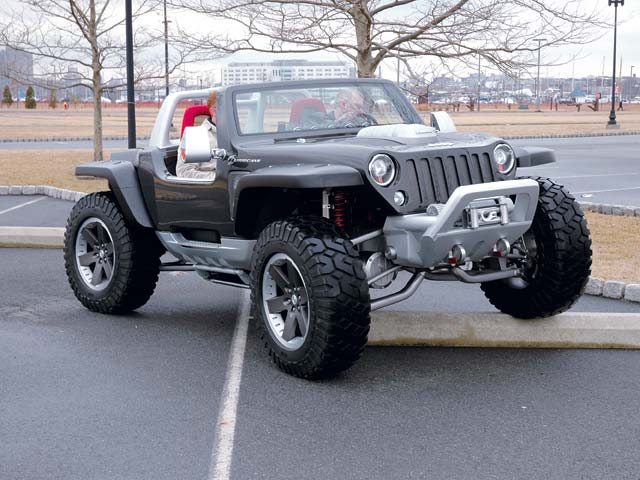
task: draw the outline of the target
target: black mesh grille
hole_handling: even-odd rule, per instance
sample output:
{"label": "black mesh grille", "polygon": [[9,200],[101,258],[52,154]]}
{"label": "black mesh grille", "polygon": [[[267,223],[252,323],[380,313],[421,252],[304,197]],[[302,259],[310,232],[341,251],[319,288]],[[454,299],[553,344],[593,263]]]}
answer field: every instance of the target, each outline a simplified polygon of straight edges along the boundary
{"label": "black mesh grille", "polygon": [[490,155],[484,151],[483,153],[460,154],[453,156],[436,156],[429,158],[421,158],[417,160],[408,160],[409,170],[417,176],[419,188],[420,204],[424,206],[433,203],[445,203],[453,191],[460,186],[496,181],[491,164]]}

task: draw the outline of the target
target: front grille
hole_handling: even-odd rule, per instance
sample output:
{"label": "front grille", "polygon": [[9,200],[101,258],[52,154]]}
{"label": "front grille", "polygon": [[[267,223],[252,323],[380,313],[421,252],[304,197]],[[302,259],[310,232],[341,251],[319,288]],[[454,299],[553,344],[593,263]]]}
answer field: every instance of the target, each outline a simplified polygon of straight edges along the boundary
{"label": "front grille", "polygon": [[444,156],[436,156],[429,158],[411,159],[406,162],[417,178],[418,182],[420,201],[420,206],[426,206],[432,203],[445,203],[456,188],[462,186],[497,181],[492,167],[489,152],[463,154]]}

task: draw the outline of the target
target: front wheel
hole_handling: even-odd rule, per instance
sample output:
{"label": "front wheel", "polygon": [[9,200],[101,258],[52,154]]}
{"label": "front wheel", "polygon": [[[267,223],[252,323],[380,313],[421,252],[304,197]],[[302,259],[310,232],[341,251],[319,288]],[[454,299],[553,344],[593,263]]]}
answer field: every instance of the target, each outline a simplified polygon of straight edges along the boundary
{"label": "front wheel", "polygon": [[366,344],[370,321],[370,301],[368,287],[362,264],[352,244],[340,234],[334,225],[324,219],[313,217],[298,217],[283,221],[277,221],[267,226],[259,236],[253,259],[251,279],[253,316],[257,321],[259,330],[271,357],[281,370],[295,376],[312,379],[332,376],[350,367],[360,356]]}
{"label": "front wheel", "polygon": [[137,309],[146,303],[154,291],[159,274],[160,258],[164,250],[152,231],[128,223],[111,194],[106,192],[90,194],[80,199],[72,209],[67,224],[64,241],[65,267],[69,283],[75,295],[82,304],[90,310],[103,313],[124,313]]}
{"label": "front wheel", "polygon": [[524,273],[523,277],[486,283],[481,286],[486,296],[493,305],[501,311],[515,317],[527,319],[546,317],[560,313],[570,308],[582,294],[589,278],[591,265],[591,243],[587,222],[581,209],[571,194],[563,187],[546,178],[534,177],[540,185],[539,200],[531,228],[513,247],[527,259],[520,267]]}

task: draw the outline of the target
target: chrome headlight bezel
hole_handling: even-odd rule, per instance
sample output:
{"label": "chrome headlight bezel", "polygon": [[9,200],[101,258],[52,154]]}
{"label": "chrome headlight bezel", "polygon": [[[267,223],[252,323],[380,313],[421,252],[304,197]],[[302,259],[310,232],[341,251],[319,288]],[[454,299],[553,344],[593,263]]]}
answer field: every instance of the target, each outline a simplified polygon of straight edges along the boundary
{"label": "chrome headlight bezel", "polygon": [[[368,166],[369,175],[375,184],[384,187],[391,185],[395,179],[397,174],[397,170],[395,162],[389,155],[383,154],[376,154],[371,159]],[[383,162],[386,169],[382,175],[379,169],[374,171],[374,168],[378,168]]]}
{"label": "chrome headlight bezel", "polygon": [[505,143],[500,143],[494,147],[493,154],[493,159],[498,173],[502,175],[507,175],[513,171],[516,163],[516,158],[515,153],[512,147]]}

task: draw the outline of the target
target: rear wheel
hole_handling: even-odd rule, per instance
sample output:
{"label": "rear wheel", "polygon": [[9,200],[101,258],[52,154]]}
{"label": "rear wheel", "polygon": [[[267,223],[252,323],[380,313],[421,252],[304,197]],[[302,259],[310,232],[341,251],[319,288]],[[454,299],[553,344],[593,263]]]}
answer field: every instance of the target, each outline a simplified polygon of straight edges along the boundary
{"label": "rear wheel", "polygon": [[73,208],[67,223],[64,242],[65,267],[69,283],[78,300],[89,310],[105,313],[124,313],[138,308],[145,304],[153,293],[159,274],[160,259],[163,249],[152,231],[128,223],[110,193],[94,193],[80,199]]}
{"label": "rear wheel", "polygon": [[360,356],[366,344],[370,321],[369,317],[370,305],[368,287],[362,264],[352,244],[344,238],[332,223],[316,217],[298,217],[283,221],[277,221],[265,227],[258,240],[252,263],[252,300],[253,314],[266,347],[277,366],[287,373],[304,378],[318,378],[331,376],[350,367]]}
{"label": "rear wheel", "polygon": [[582,294],[589,278],[591,263],[591,243],[587,222],[582,211],[572,195],[563,187],[546,178],[533,177],[539,182],[540,188],[538,204],[531,228],[513,247],[518,253],[523,255],[526,259],[520,266],[524,273],[524,277],[486,283],[481,286],[487,298],[499,310],[512,316],[525,319],[546,317],[560,313],[570,308]]}

